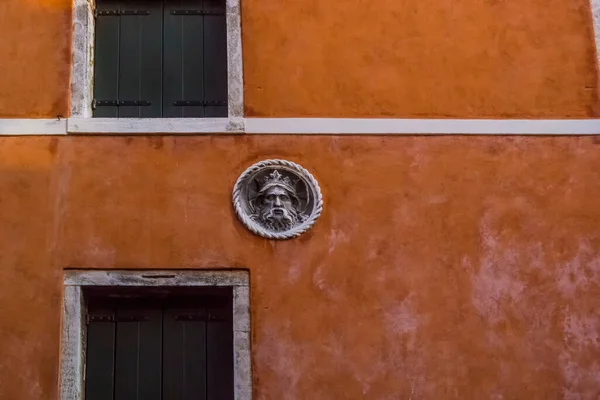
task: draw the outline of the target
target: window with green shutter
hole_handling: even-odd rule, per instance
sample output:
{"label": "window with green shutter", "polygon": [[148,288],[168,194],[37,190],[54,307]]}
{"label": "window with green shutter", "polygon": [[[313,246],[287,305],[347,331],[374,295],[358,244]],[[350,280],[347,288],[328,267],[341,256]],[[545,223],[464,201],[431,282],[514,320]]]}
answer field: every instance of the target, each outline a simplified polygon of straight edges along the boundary
{"label": "window with green shutter", "polygon": [[175,400],[179,399],[214,400],[234,400],[233,356],[232,289],[223,287],[205,288],[195,288],[184,290],[165,287],[116,289],[96,287],[85,292],[87,307],[86,316],[87,332],[86,349],[85,400]]}
{"label": "window with green shutter", "polygon": [[149,118],[172,117],[227,117],[227,69],[225,0],[97,0],[95,14],[94,100],[93,105],[94,117]]}

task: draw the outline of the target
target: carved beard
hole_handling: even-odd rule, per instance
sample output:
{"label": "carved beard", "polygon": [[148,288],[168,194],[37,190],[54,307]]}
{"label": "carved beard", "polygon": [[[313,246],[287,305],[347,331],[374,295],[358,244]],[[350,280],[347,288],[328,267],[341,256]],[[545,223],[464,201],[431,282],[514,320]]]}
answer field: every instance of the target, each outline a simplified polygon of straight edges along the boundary
{"label": "carved beard", "polygon": [[298,220],[298,216],[295,209],[288,209],[283,207],[279,208],[268,208],[264,207],[260,212],[259,218],[266,228],[277,232],[289,230],[297,224]]}

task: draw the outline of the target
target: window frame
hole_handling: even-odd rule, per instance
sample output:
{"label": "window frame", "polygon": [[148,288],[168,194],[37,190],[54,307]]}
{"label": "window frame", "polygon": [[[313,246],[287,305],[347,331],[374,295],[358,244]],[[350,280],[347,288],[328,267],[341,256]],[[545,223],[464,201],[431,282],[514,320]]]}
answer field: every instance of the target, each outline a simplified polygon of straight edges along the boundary
{"label": "window frame", "polygon": [[91,132],[95,129],[109,130],[115,133],[141,133],[147,124],[137,125],[142,120],[151,121],[160,125],[164,133],[203,133],[232,133],[244,131],[243,76],[240,0],[226,0],[227,64],[228,92],[228,118],[92,118],[92,107],[94,80],[94,52],[95,20],[94,16],[95,0],[73,0],[72,47],[70,94],[70,118],[75,120],[81,126],[81,130]]}
{"label": "window frame", "polygon": [[66,270],[63,279],[64,290],[63,297],[60,384],[60,400],[83,400],[85,391],[86,327],[85,320],[86,306],[83,293],[84,288],[92,286],[135,287],[167,286],[176,287],[226,286],[233,288],[233,334],[234,400],[252,400],[251,356],[250,347],[250,295],[248,271],[238,270],[217,271],[213,270],[145,270],[130,271],[116,270]]}

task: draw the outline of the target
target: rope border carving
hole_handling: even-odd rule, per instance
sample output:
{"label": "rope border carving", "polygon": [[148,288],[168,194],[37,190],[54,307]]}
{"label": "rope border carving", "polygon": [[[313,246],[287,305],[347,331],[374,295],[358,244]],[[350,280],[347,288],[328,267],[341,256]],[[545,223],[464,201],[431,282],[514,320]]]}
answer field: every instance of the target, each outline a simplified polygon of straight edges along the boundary
{"label": "rope border carving", "polygon": [[[278,240],[295,238],[301,235],[311,228],[322,213],[323,205],[323,201],[320,187],[318,183],[311,173],[301,166],[293,162],[279,159],[271,159],[258,162],[247,168],[237,180],[232,193],[233,205],[237,215],[244,225],[251,231],[257,235],[270,239],[278,239]],[[267,168],[275,168],[279,166],[292,170],[308,181],[309,193],[314,195],[314,201],[315,205],[308,219],[299,225],[285,232],[273,232],[264,228],[250,218],[247,214],[242,204],[242,195],[247,178],[262,169]]]}

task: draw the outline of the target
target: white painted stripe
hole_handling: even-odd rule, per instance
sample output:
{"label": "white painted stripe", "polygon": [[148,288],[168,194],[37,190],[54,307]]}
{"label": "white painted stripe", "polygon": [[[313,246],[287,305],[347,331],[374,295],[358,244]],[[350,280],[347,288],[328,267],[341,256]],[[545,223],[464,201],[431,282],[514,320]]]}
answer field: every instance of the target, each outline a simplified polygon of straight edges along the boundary
{"label": "white painted stripe", "polygon": [[86,133],[93,134],[195,134],[218,133],[243,133],[244,129],[244,119],[216,118],[70,118],[68,122],[68,132],[73,133],[82,134]]}
{"label": "white painted stripe", "polygon": [[67,124],[67,120],[65,119],[57,120],[59,119],[0,119],[0,135],[65,135],[67,132],[66,128]]}
{"label": "white painted stripe", "polygon": [[0,119],[0,135],[64,135],[68,133],[81,134],[112,134],[135,135],[153,134],[182,135],[232,133],[263,134],[356,135],[417,135],[421,134],[438,135],[600,135],[600,119],[574,120],[479,120],[457,119],[355,119],[333,118],[240,118],[233,119],[223,118],[171,118],[159,119],[70,118],[61,120],[53,119]]}
{"label": "white painted stripe", "polygon": [[493,135],[593,135],[600,134],[600,119],[578,120],[482,120],[454,119],[370,119],[316,118],[247,118],[246,123],[246,133],[253,134],[321,134],[328,135],[365,134],[412,135],[410,134]]}

